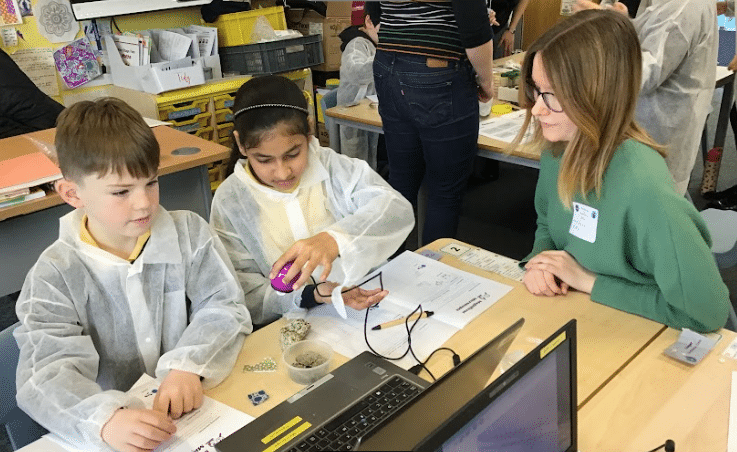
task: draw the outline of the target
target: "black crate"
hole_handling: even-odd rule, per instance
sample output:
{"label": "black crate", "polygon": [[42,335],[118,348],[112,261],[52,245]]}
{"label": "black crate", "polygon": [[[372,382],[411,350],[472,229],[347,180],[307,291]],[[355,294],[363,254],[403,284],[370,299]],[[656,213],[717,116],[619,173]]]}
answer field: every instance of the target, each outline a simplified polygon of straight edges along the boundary
{"label": "black crate", "polygon": [[324,62],[322,47],[322,36],[318,34],[269,42],[219,48],[221,66],[223,73],[237,73],[245,75],[266,75],[296,70],[320,64]]}

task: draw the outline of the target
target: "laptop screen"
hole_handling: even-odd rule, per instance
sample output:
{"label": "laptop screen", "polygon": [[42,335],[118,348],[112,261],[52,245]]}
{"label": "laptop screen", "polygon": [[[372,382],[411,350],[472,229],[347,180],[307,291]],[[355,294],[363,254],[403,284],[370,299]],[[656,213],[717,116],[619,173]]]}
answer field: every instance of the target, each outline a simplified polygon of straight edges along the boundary
{"label": "laptop screen", "polygon": [[488,451],[521,452],[565,452],[576,450],[576,398],[575,321],[571,321],[486,388],[418,446],[415,450],[446,452]]}

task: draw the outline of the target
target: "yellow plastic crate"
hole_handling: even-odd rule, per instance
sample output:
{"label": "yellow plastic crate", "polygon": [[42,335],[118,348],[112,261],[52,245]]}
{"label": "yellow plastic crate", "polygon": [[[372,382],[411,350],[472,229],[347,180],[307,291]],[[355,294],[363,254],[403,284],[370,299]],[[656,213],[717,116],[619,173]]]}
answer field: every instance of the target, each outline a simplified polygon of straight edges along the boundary
{"label": "yellow plastic crate", "polygon": [[221,47],[227,47],[244,45],[252,43],[251,38],[258,16],[264,16],[275,30],[287,30],[287,25],[283,6],[276,7],[264,8],[248,11],[221,15],[214,23],[218,30],[218,45]]}
{"label": "yellow plastic crate", "polygon": [[227,136],[225,137],[220,137],[218,140],[219,144],[232,149],[233,141],[231,136]]}
{"label": "yellow plastic crate", "polygon": [[204,127],[190,133],[201,138],[209,141],[213,141],[214,134],[214,130],[213,127]]}
{"label": "yellow plastic crate", "polygon": [[214,105],[215,110],[230,109],[233,107],[236,92],[235,91],[231,93],[227,93],[219,95],[213,97]]}
{"label": "yellow plastic crate", "polygon": [[199,98],[191,100],[159,106],[159,113],[160,119],[165,121],[170,120],[185,119],[183,118],[189,119],[197,115],[208,111],[209,98]]}
{"label": "yellow plastic crate", "polygon": [[223,138],[230,137],[230,133],[231,133],[234,127],[234,123],[230,122],[230,123],[219,124],[215,127],[217,127],[217,132],[218,140]]}
{"label": "yellow plastic crate", "polygon": [[191,119],[181,121],[171,120],[168,122],[173,125],[171,126],[175,129],[186,132],[192,132],[200,128],[209,126],[211,115],[209,112],[204,112],[196,115]]}
{"label": "yellow plastic crate", "polygon": [[215,113],[215,123],[218,124],[229,122],[233,122],[233,113],[231,109],[227,108],[228,109],[216,110]]}

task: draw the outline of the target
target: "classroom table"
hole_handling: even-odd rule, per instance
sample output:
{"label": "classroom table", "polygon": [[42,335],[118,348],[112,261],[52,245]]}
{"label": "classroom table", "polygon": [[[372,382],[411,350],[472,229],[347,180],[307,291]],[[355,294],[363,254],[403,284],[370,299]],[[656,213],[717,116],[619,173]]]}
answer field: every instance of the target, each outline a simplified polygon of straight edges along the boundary
{"label": "classroom table", "polygon": [[663,350],[676,341],[681,331],[668,328],[653,341],[621,372],[616,375],[598,394],[579,410],[579,449],[583,452],[649,451],[669,439],[675,440],[675,451],[727,451],[727,440],[732,373],[737,370],[737,360],[722,356],[723,352],[736,337],[737,333],[721,329],[722,339],[701,362],[693,366],[678,361],[663,354]]}
{"label": "classroom table", "polygon": [[[443,253],[441,261],[457,268],[513,286],[513,290],[448,340],[445,345],[453,349],[464,359],[521,317],[525,317],[525,324],[510,348],[510,353],[519,350],[525,354],[571,319],[576,317],[578,324],[578,404],[584,404],[649,344],[665,327],[661,324],[592,302],[586,294],[572,293],[565,297],[548,298],[534,296],[520,283],[463,263],[455,257],[439,250],[453,243],[475,248],[456,240],[440,239],[423,248]],[[280,362],[281,352],[278,345],[279,330],[287,322],[282,319],[248,336],[231,375],[220,385],[205,392],[211,397],[253,416],[261,415],[304,387],[289,380],[283,364],[273,373],[255,373],[242,371],[244,365],[258,363],[268,356]],[[427,365],[437,378],[450,369],[452,365],[449,354],[438,353]],[[252,406],[246,395],[264,389],[269,395],[269,400],[257,406]],[[336,353],[332,365],[333,369],[345,362],[346,358]],[[429,379],[426,373],[419,373],[424,378]]]}
{"label": "classroom table", "polygon": [[[577,319],[578,366],[579,448],[580,452],[649,451],[671,437],[676,441],[677,451],[725,450],[731,371],[737,369],[737,361],[729,359],[721,360],[721,353],[737,334],[722,329],[723,339],[704,361],[693,367],[675,361],[662,355],[662,350],[674,341],[679,332],[652,321],[592,302],[587,295],[573,292],[563,297],[535,297],[520,283],[460,262],[448,245],[472,246],[453,239],[440,239],[423,248],[442,254],[441,261],[457,268],[513,286],[510,292],[445,343],[464,358],[522,316],[527,320],[508,352],[519,350],[526,353],[572,318]],[[205,391],[206,395],[255,417],[264,413],[303,388],[289,379],[281,359],[278,339],[280,329],[287,322],[281,319],[246,337],[232,373],[219,385]],[[279,363],[276,373],[243,372],[244,365],[260,363],[266,357],[273,357]],[[450,357],[440,353],[427,366],[438,376],[451,368]],[[250,404],[247,394],[264,389],[270,398],[256,407]],[[43,439],[23,448],[22,452],[50,451],[50,440]],[[336,353],[331,365],[333,369],[348,360]]]}
{"label": "classroom table", "polygon": [[[168,210],[191,210],[208,219],[212,196],[207,165],[225,159],[229,156],[229,148],[165,126],[157,126],[153,131],[161,147],[160,170],[160,203]],[[0,210],[0,297],[20,290],[26,275],[43,250],[58,238],[58,219],[72,209],[55,193],[50,193],[45,197]],[[0,159],[7,159],[38,151],[35,142],[53,146],[55,129],[41,131],[0,140]],[[192,147],[200,149],[197,153],[177,155],[178,149]]]}

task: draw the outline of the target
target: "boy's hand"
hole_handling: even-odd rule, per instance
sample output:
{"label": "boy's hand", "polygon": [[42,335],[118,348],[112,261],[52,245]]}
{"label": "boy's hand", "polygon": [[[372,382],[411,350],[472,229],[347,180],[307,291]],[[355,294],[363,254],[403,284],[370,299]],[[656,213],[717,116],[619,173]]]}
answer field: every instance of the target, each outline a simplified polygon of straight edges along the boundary
{"label": "boy's hand", "polygon": [[171,437],[177,431],[176,427],[167,415],[156,411],[144,409],[118,409],[111,418],[103,427],[101,434],[103,440],[114,449],[123,452],[139,452],[152,450]]}
{"label": "boy's hand", "polygon": [[274,278],[282,267],[287,263],[293,261],[293,264],[283,279],[286,282],[292,281],[301,270],[302,274],[292,287],[296,290],[303,286],[317,266],[322,266],[324,270],[320,277],[320,281],[325,281],[330,273],[332,266],[332,262],[339,256],[339,250],[338,245],[334,238],[329,234],[325,232],[321,232],[312,237],[295,242],[274,264],[269,275],[269,279]]}
{"label": "boy's hand", "polygon": [[[342,295],[344,304],[356,310],[364,310],[378,303],[386,297],[389,292],[378,288],[369,290],[358,287],[353,288],[345,291]],[[339,285],[337,283],[327,282],[316,287],[314,292],[316,301],[323,303],[330,303],[332,290]],[[320,296],[321,293],[327,296]]]}
{"label": "boy's hand", "polygon": [[169,413],[173,419],[177,419],[183,415],[201,406],[203,401],[203,391],[200,376],[192,373],[178,370],[171,370],[159,388],[154,400],[153,406],[155,410],[165,415]]}

